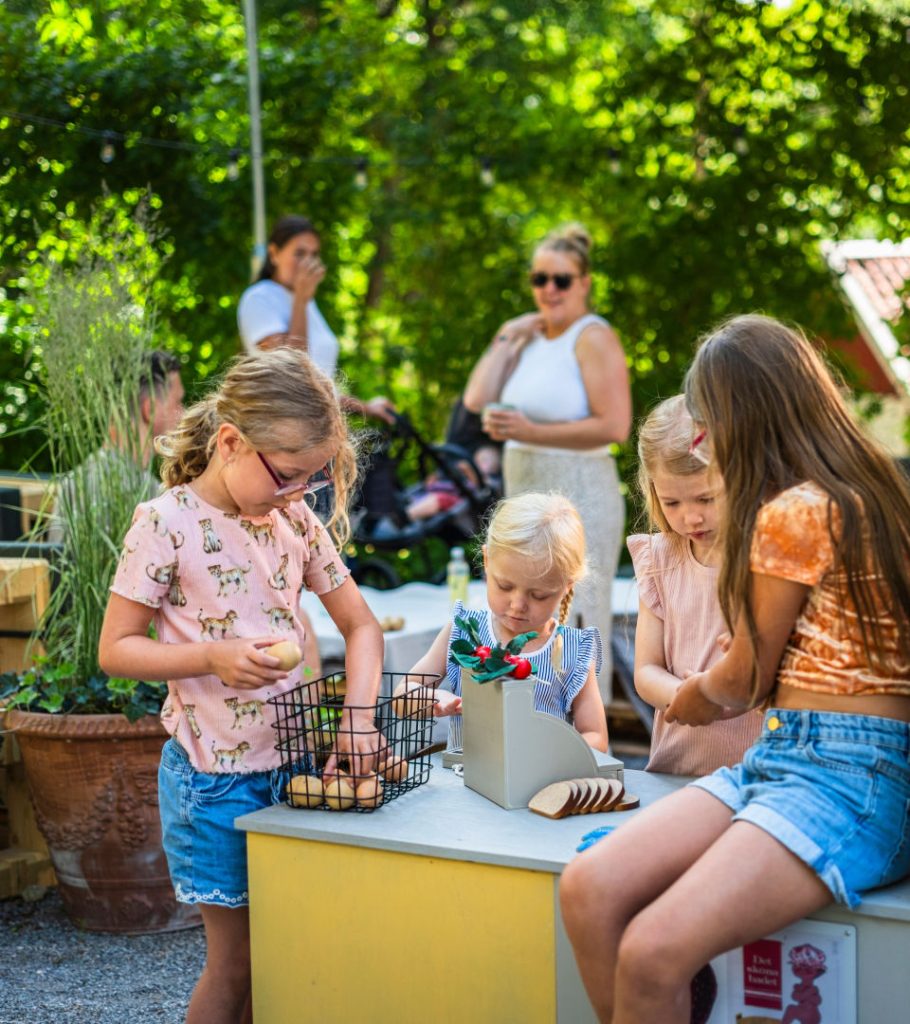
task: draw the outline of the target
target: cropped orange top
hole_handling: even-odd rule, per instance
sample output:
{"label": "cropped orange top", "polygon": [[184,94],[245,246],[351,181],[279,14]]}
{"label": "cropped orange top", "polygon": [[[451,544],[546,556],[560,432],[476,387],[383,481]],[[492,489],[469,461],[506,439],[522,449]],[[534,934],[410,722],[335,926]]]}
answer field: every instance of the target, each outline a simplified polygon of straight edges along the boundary
{"label": "cropped orange top", "polygon": [[812,587],[786,645],[778,673],[778,682],[811,691],[841,695],[879,694],[910,695],[910,663],[900,658],[897,624],[885,593],[876,595],[875,604],[884,647],[881,663],[873,670],[864,651],[858,617],[846,585],[846,573],[834,570],[835,546],[840,530],[840,514],[829,495],[815,483],[805,482],[785,490],[761,507],[758,513],[751,546],[750,567],[753,572],[794,581]]}

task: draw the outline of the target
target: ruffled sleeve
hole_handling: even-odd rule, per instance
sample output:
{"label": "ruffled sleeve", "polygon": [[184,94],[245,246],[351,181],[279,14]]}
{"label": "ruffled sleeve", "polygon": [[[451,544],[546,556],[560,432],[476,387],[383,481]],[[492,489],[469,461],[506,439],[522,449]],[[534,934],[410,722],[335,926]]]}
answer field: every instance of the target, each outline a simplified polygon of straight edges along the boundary
{"label": "ruffled sleeve", "polygon": [[564,656],[566,663],[572,665],[572,671],[561,687],[564,711],[567,717],[574,701],[585,684],[592,663],[596,674],[600,673],[603,662],[603,644],[600,632],[596,627],[587,627],[582,629],[566,629],[564,636]]}
{"label": "ruffled sleeve", "polygon": [[447,652],[446,677],[448,688],[457,695],[461,693],[460,684],[461,666],[451,660],[451,648],[454,641],[460,639],[470,639],[465,631],[454,622],[456,617],[471,620],[481,631],[484,615],[482,611],[466,608],[461,601],[457,601],[454,607],[452,618],[452,623]]}
{"label": "ruffled sleeve", "polygon": [[663,621],[664,617],[663,601],[657,581],[658,570],[655,564],[655,545],[664,540],[661,534],[637,534],[628,536],[626,543],[632,559],[640,598],[648,609]]}

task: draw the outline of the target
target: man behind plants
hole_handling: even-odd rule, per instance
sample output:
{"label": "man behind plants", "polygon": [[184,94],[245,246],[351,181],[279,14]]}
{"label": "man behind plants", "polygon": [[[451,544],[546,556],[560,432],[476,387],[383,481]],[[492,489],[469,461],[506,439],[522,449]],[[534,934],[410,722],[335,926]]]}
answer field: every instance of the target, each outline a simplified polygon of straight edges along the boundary
{"label": "man behind plants", "polygon": [[[148,354],[146,367],[139,376],[139,391],[132,424],[135,437],[120,437],[114,424],[109,427],[109,441],[79,469],[92,481],[92,490],[102,491],[100,475],[107,472],[112,458],[130,460],[144,479],[140,481],[141,500],[148,500],[158,493],[160,483],[149,471],[155,436],[165,433],[177,426],[183,413],[184,390],[180,375],[180,363],[176,356],[163,350],[153,350]],[[70,517],[78,511],[74,508],[74,483],[71,475],[61,481],[47,530],[47,541],[62,544]],[[135,463],[134,451],[141,455],[140,465]]]}
{"label": "man behind plants", "polygon": [[[89,542],[80,513],[91,515],[99,508],[110,507],[107,503],[111,490],[127,487],[137,502],[149,500],[159,493],[161,483],[149,470],[154,450],[154,438],[179,426],[183,411],[184,388],[181,381],[179,360],[172,354],[161,350],[153,350],[147,356],[147,366],[139,376],[139,395],[127,437],[118,436],[117,426],[109,425],[109,442],[73,472],[84,474],[81,500],[72,473],[60,483],[57,497],[47,530],[47,541],[61,544],[68,535],[74,544]],[[321,674],[321,662],[316,635],[308,616],[301,610],[307,639],[303,651],[305,663],[316,678]],[[140,463],[135,462],[134,452],[140,453]],[[118,546],[122,537],[111,537]]]}

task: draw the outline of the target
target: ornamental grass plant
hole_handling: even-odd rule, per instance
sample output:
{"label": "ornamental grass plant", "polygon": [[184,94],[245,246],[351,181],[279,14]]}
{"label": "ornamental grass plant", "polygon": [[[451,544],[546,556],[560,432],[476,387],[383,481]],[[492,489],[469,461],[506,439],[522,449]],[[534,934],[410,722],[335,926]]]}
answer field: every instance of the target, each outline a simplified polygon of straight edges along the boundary
{"label": "ornamental grass plant", "polygon": [[[149,453],[140,452],[139,409],[141,383],[148,371],[155,324],[154,313],[136,301],[137,274],[121,257],[123,246],[112,245],[68,267],[50,266],[36,318],[36,341],[41,388],[45,402],[44,435],[52,469],[54,508],[36,528],[35,540],[50,523],[62,538],[52,569],[55,576],[50,602],[40,624],[38,638],[43,649],[28,672],[0,677],[0,697],[6,705],[34,711],[92,713],[124,712],[130,720],[158,711],[163,694],[162,685],[107,677],[98,666],[98,642],[110,585],[136,504],[148,498],[154,483],[143,464]],[[154,402],[154,387],[147,390]]]}

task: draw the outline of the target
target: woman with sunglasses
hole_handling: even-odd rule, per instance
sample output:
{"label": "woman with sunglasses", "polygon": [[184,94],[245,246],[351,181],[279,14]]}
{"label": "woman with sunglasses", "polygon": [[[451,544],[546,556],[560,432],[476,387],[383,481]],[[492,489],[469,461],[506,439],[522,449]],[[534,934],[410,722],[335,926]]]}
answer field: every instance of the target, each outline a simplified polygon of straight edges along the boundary
{"label": "woman with sunglasses", "polygon": [[624,521],[624,505],[610,445],[626,440],[631,425],[631,397],[625,356],[616,332],[589,308],[591,238],[580,224],[570,224],[549,233],[534,251],[529,279],[537,311],[504,323],[470,376],[463,400],[468,410],[484,413],[484,428],[494,440],[505,442],[503,474],[506,496],[531,491],[558,491],[572,500],[584,522],[591,573],[578,590],[573,606],[573,623],[598,627],[604,639],[605,659],[598,681],[605,704],[610,698],[609,640],[612,621],[611,588],[621,549]]}
{"label": "woman with sunglasses", "polygon": [[[266,256],[256,280],[242,295],[237,312],[239,330],[245,349],[250,353],[280,347],[288,347],[307,352],[318,368],[332,378],[336,376],[340,346],[338,340],[319,309],[314,296],[327,271],[321,260],[321,240],[312,222],[302,215],[284,215],[276,222],[269,238]],[[364,402],[351,396],[342,396],[341,403],[345,411],[393,423],[394,406],[387,398],[379,396]]]}

